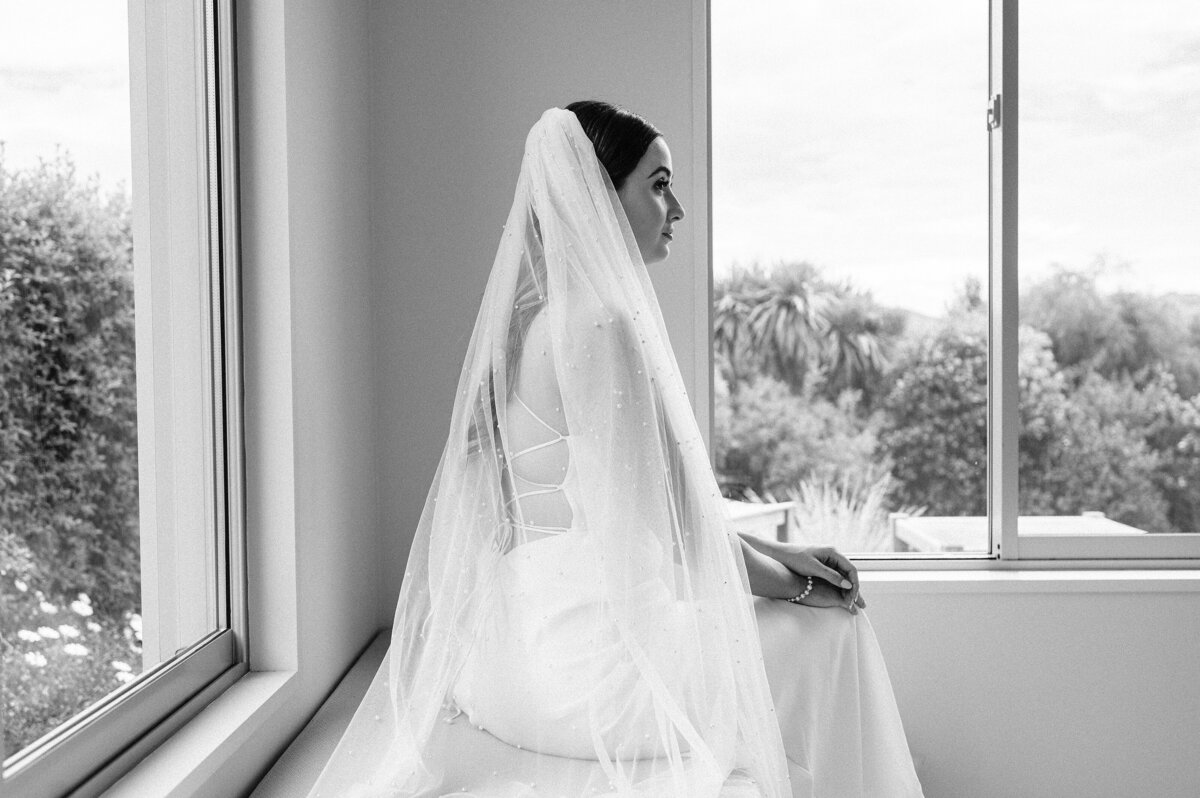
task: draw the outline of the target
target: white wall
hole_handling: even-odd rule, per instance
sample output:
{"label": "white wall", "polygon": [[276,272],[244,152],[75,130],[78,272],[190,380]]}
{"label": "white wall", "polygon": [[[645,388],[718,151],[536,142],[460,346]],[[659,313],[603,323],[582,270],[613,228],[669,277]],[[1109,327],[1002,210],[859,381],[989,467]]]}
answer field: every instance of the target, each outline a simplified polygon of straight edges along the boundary
{"label": "white wall", "polygon": [[977,572],[945,575],[873,574],[864,590],[870,616],[884,652],[914,758],[928,798],[1083,798],[1127,798],[1131,796],[1194,798],[1200,794],[1200,587],[1195,571],[1176,581],[1167,573],[1128,572],[1106,580],[1093,573],[1003,575]]}
{"label": "white wall", "polygon": [[378,621],[373,612],[380,591],[375,456],[375,404],[368,206],[366,10],[364,3],[315,0],[258,0],[238,5],[244,319],[246,390],[248,528],[251,614],[250,657],[254,671],[297,671],[293,691],[248,747],[223,766],[210,794],[238,794],[230,785],[252,784],[310,715],[374,631]]}
{"label": "white wall", "polygon": [[690,396],[701,397],[701,427],[707,428],[708,373],[690,356],[708,325],[707,313],[697,314],[696,290],[707,291],[706,147],[703,5],[692,0],[569,2],[558,0],[487,2],[409,0],[372,3],[370,16],[372,257],[377,303],[379,473],[384,546],[380,623],[390,622],[408,548],[448,432],[450,407],[485,284],[512,199],[526,134],[543,110],[579,99],[605,99],[641,113],[662,130],[672,150],[679,196],[689,215],[681,225],[693,235],[678,238],[670,259],[650,268],[676,352]]}

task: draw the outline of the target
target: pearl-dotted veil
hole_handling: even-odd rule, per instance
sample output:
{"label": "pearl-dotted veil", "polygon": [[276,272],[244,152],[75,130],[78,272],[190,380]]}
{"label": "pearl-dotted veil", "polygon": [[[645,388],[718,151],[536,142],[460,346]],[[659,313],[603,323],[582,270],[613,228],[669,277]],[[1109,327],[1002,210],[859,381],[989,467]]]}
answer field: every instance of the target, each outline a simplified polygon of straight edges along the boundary
{"label": "pearl-dotted veil", "polygon": [[[546,111],[529,132],[514,199],[477,318],[455,395],[448,437],[410,548],[387,655],[312,794],[324,796],[754,796],[790,796],[783,749],[768,690],[747,579],[736,536],[727,532],[724,506],[665,331],[657,299],[616,191],[574,113],[556,108]],[[531,320],[543,316],[575,478],[568,486],[574,519],[561,540],[571,553],[562,563],[585,577],[561,582],[578,611],[569,616],[572,633],[593,643],[608,675],[621,678],[640,702],[633,710],[617,712],[610,694],[583,684],[579,691],[585,726],[583,755],[562,757],[468,724],[454,696],[473,647],[508,599],[497,587],[514,561],[547,541],[527,541],[514,514],[509,414],[516,370]],[[482,662],[474,670],[494,668],[496,692],[510,690],[504,662]],[[582,667],[565,656],[548,669]]]}

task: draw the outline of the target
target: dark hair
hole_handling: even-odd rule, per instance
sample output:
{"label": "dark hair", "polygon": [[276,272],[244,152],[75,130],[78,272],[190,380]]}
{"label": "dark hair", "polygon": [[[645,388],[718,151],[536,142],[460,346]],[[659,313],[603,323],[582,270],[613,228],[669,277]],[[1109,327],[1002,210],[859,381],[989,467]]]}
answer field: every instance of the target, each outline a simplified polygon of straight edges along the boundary
{"label": "dark hair", "polygon": [[624,109],[602,101],[586,100],[571,103],[565,107],[577,116],[584,131],[593,144],[597,157],[608,173],[615,188],[620,189],[626,179],[632,172],[653,141],[661,135],[656,128],[640,116]]}

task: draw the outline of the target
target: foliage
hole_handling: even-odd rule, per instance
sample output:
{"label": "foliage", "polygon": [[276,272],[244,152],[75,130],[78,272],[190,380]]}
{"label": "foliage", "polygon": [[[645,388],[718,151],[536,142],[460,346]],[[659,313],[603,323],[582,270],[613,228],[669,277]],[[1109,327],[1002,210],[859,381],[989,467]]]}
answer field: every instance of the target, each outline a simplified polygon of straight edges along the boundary
{"label": "foliage", "polygon": [[985,479],[987,431],[987,333],[967,325],[948,326],[936,335],[924,340],[897,366],[897,380],[882,405],[885,421],[880,436],[881,448],[890,455],[893,463],[892,473],[897,479],[896,495],[901,502],[927,505],[935,515],[978,515],[986,513]]}
{"label": "foliage", "polygon": [[0,485],[0,527],[4,541],[17,540],[42,567],[47,592],[63,596],[83,592],[92,595],[100,612],[115,616],[139,604],[136,412],[130,210],[123,194],[101,199],[96,183],[78,184],[70,159],[63,157],[34,169],[9,173],[0,159]]}
{"label": "foliage", "polygon": [[[1021,328],[1018,361],[1021,430],[1019,436],[1019,510],[1026,515],[1061,515],[1095,511],[1145,530],[1168,531],[1168,503],[1155,485],[1160,459],[1140,429],[1132,429],[1125,419],[1097,414],[1072,396],[1069,382],[1054,361],[1049,337],[1035,329]],[[884,404],[887,421],[881,435],[882,448],[893,458],[898,501],[928,504],[937,515],[981,515],[986,513],[987,339],[981,322],[958,319],[917,349],[910,360],[899,367],[900,376]]]}
{"label": "foliage", "polygon": [[771,376],[759,375],[733,395],[719,373],[715,388],[716,462],[728,494],[736,497],[747,488],[758,494],[775,493],[782,494],[802,480],[833,481],[872,469],[875,459],[875,434],[870,421],[861,421],[855,411],[857,395],[845,393],[836,404],[813,394],[811,387],[800,395],[793,394],[787,385]]}
{"label": "foliage", "polygon": [[868,294],[853,289],[848,283],[833,283],[823,278],[820,271],[809,263],[781,263],[768,271],[758,266],[737,270],[715,285],[714,343],[724,365],[724,376],[736,393],[742,382],[760,373],[787,384],[792,392],[801,395],[809,386],[834,403],[845,390],[856,390],[866,406],[874,400],[879,379],[887,367],[893,345],[903,331],[904,316],[879,307]]}
{"label": "foliage", "polygon": [[1068,390],[1069,384],[1055,364],[1048,335],[1026,328],[1019,367],[1022,429],[1019,444],[1019,510],[1027,515],[1073,515],[1088,511],[1100,511],[1110,518],[1150,531],[1168,531],[1167,502],[1155,488],[1153,474],[1160,460],[1139,434],[1118,419],[1100,417]]}
{"label": "foliage", "polygon": [[1156,464],[1151,476],[1152,487],[1167,503],[1166,524],[1160,523],[1149,531],[1200,532],[1200,394],[1185,400],[1180,394],[1171,373],[1160,369],[1151,373],[1145,385],[1139,388],[1132,379],[1107,380],[1097,375],[1089,375],[1072,396],[1073,402],[1102,425],[1109,428],[1119,427],[1128,430],[1140,445],[1155,455]]}
{"label": "foliage", "polygon": [[[787,489],[787,497],[795,503],[791,518],[790,540],[811,545],[829,545],[848,552],[870,552],[891,551],[894,547],[889,519],[888,496],[893,487],[893,478],[886,473],[874,481],[864,475],[843,475],[838,481],[801,479],[797,487]],[[899,511],[911,516],[923,515],[924,507],[905,507]]]}
{"label": "foliage", "polygon": [[0,574],[0,664],[4,676],[2,690],[5,709],[4,750],[12,755],[123,684],[132,681],[141,666],[140,617],[129,612],[122,620],[111,620],[94,613],[89,596],[81,593],[69,602],[60,597],[48,597],[36,584],[10,572]]}
{"label": "foliage", "polygon": [[[986,303],[981,282],[967,279],[941,321],[887,310],[847,283],[829,282],[813,265],[802,263],[736,271],[716,286],[716,461],[727,495],[791,495],[835,526],[867,506],[924,505],[937,515],[984,515],[987,507],[986,476],[988,352]],[[1024,293],[1019,341],[1019,511],[1027,515],[1059,515],[1095,511],[1147,531],[1200,531],[1200,302],[1196,296],[1100,292],[1096,284],[1104,264],[1090,270],[1059,270]],[[864,522],[855,533],[854,550],[879,539],[878,529]],[[876,505],[861,497],[870,494],[880,474],[891,476]]]}
{"label": "foliage", "polygon": [[1102,263],[1088,270],[1058,269],[1050,276],[1034,284],[1021,299],[1022,321],[1044,331],[1050,336],[1056,361],[1074,381],[1081,382],[1088,374],[1096,373],[1110,379],[1131,379],[1142,387],[1156,371],[1168,371],[1174,378],[1179,395],[1190,398],[1200,392],[1200,316],[1173,297],[1158,297],[1125,291],[1105,295],[1097,287],[1097,278],[1105,271]]}

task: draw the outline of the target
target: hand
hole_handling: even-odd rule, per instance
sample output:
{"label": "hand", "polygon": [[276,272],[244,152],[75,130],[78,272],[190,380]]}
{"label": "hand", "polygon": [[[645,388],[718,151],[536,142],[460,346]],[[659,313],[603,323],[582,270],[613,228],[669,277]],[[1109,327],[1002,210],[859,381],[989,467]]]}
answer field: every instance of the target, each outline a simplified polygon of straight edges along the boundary
{"label": "hand", "polygon": [[865,608],[866,602],[860,594],[860,584],[856,567],[843,555],[831,547],[802,547],[782,544],[767,553],[800,577],[814,576],[813,590],[800,602],[808,606],[823,607],[840,607],[853,614],[857,614],[859,608]]}

